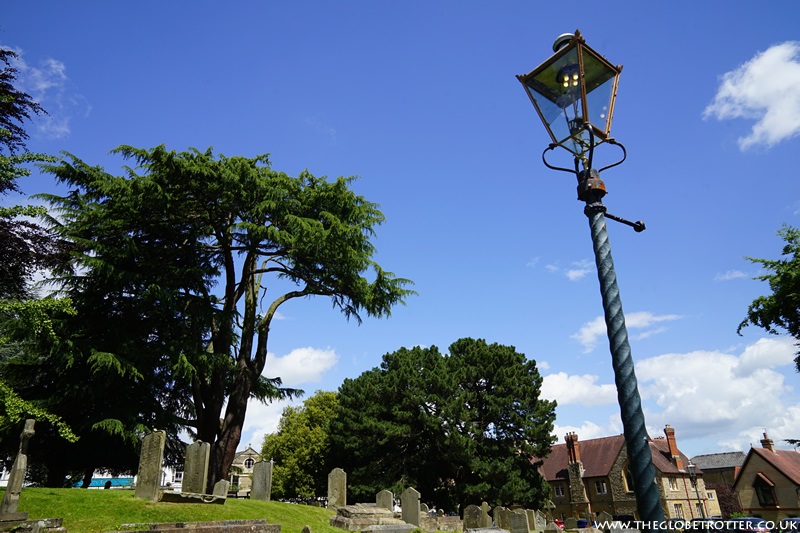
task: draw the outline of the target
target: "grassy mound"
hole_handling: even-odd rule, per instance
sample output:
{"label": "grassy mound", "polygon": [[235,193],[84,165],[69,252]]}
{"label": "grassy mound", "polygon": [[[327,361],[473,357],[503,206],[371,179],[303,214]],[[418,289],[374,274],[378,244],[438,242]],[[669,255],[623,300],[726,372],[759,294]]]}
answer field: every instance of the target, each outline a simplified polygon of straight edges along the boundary
{"label": "grassy mound", "polygon": [[264,502],[242,499],[229,499],[224,505],[172,503],[156,503],[134,498],[133,490],[103,490],[24,488],[20,498],[19,512],[28,512],[29,519],[62,518],[69,533],[117,531],[124,524],[167,522],[188,522],[245,519],[266,519],[269,523],[280,524],[282,533],[300,533],[303,527],[308,525],[314,533],[343,533],[328,524],[334,513],[328,509],[277,502]]}

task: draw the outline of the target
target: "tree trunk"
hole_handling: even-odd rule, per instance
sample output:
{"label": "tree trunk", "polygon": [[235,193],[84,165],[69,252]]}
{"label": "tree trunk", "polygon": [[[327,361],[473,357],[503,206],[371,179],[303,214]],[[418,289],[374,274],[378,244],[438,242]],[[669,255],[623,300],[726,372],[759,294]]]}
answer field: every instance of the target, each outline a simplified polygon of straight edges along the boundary
{"label": "tree trunk", "polygon": [[84,470],[84,475],[82,481],[81,488],[89,488],[93,476],[94,470],[93,466]]}
{"label": "tree trunk", "polygon": [[240,441],[248,402],[252,388],[252,379],[247,368],[238,370],[235,380],[234,388],[230,394],[220,433],[218,439],[213,443],[209,459],[208,490],[212,490],[215,483],[220,480],[227,478]]}

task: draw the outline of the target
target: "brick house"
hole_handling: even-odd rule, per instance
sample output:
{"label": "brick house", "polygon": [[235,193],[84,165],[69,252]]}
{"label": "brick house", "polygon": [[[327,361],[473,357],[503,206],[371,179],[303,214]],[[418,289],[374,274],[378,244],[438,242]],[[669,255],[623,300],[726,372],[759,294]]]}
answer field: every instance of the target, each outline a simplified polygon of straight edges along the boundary
{"label": "brick house", "polygon": [[[632,476],[628,469],[628,456],[623,435],[579,441],[576,433],[568,433],[565,438],[565,444],[553,445],[551,454],[544,460],[540,471],[552,487],[553,516],[562,518],[596,516],[600,513],[637,515]],[[649,439],[649,443],[665,517],[689,519],[702,516],[718,516],[720,512],[715,491],[706,489],[702,477],[702,470],[697,471],[697,491],[692,484],[686,467],[690,461],[678,450],[674,429],[667,425],[665,431],[666,438]]]}
{"label": "brick house", "polygon": [[800,452],[776,449],[773,441],[764,433],[760,448],[752,447],[749,451],[734,484],[734,488],[738,494],[744,514],[775,521],[785,518],[800,516]]}

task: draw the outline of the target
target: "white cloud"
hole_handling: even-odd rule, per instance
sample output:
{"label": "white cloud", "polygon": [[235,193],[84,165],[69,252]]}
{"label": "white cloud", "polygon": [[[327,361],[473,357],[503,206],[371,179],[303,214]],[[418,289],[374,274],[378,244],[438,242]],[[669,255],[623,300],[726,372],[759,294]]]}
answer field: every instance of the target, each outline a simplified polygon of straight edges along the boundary
{"label": "white cloud", "polygon": [[743,150],[759,145],[769,147],[800,134],[800,42],[790,41],[772,47],[758,54],[735,70],[724,74],[714,99],[706,108],[703,114],[704,118],[716,118],[720,120],[736,118],[756,120],[749,135],[738,139],[739,148]]}
{"label": "white cloud", "polygon": [[744,272],[739,270],[729,270],[723,273],[717,273],[714,277],[714,281],[722,282],[723,281],[728,281],[736,279],[745,278],[749,276]]}
{"label": "white cloud", "polygon": [[592,271],[592,263],[586,259],[581,261],[577,261],[572,263],[572,268],[568,269],[565,273],[566,277],[571,281],[577,281],[584,278],[588,274]]}
{"label": "white cloud", "polygon": [[[321,349],[310,347],[293,349],[289,354],[281,357],[270,353],[263,375],[270,377],[279,376],[282,380],[283,386],[297,388],[305,384],[320,382],[324,374],[338,363],[339,357],[332,348]],[[240,445],[240,450],[251,443],[256,450],[260,449],[264,434],[277,431],[279,421],[284,408],[302,404],[303,398],[294,400],[274,402],[266,405],[251,399],[249,402]],[[312,395],[314,391],[306,389],[306,397]]]}
{"label": "white cloud", "polygon": [[64,63],[51,57],[40,61],[38,66],[31,65],[24,59],[24,52],[20,49],[0,45],[3,48],[13,50],[17,55],[17,59],[12,59],[11,64],[17,71],[16,87],[27,94],[47,111],[47,115],[32,118],[36,126],[36,131],[42,136],[53,139],[59,139],[67,137],[70,133],[70,127],[71,116],[78,108],[84,108],[84,113],[88,114],[90,107],[81,96],[72,92],[68,86],[69,79],[66,73],[66,67]]}
{"label": "white cloud", "polygon": [[587,374],[581,375],[568,375],[565,371],[544,376],[541,392],[542,399],[556,400],[559,406],[578,404],[586,406],[593,406],[613,403],[617,400],[616,387],[612,384],[597,384],[599,376]]}
{"label": "white cloud", "polygon": [[787,394],[792,389],[785,384],[785,376],[774,368],[793,364],[793,343],[789,338],[763,338],[744,348],[739,355],[717,351],[697,351],[680,354],[666,354],[636,362],[636,372],[642,399],[654,402],[657,409],[651,407],[646,419],[649,427],[663,428],[666,423],[680,429],[684,438],[712,438],[721,446],[730,449],[731,443],[739,443],[738,449],[746,450],[745,442],[752,442],[753,429],[768,428],[777,435],[784,435],[795,429],[800,413],[800,406],[786,406]]}
{"label": "white cloud", "polygon": [[[800,402],[783,372],[794,375],[794,341],[788,337],[766,337],[737,350],[698,351],[665,354],[636,361],[636,374],[649,434],[653,436],[662,436],[664,425],[669,424],[676,429],[680,448],[689,455],[727,451],[746,451],[751,444],[758,446],[765,430],[778,448],[791,448],[783,440],[800,437]],[[616,385],[601,383],[597,376],[561,373],[545,376],[541,396],[559,401],[559,416],[555,434],[563,441],[563,433],[574,430],[582,440],[621,433],[619,409],[615,404],[610,415],[586,414],[586,406],[601,406],[601,398],[610,408],[616,398]],[[571,404],[581,407],[562,409]]]}
{"label": "white cloud", "polygon": [[[640,329],[644,330],[636,334],[636,339],[645,339],[655,334],[666,331],[665,327],[652,328],[652,326],[661,322],[678,320],[683,317],[676,315],[655,315],[649,312],[626,313],[625,318],[626,327],[631,335],[630,330]],[[584,353],[588,353],[594,350],[600,338],[607,336],[606,324],[603,316],[598,316],[593,320],[584,324],[579,331],[571,336],[571,338],[578,341],[584,348]]]}
{"label": "white cloud", "polygon": [[295,349],[285,356],[281,357],[270,354],[264,373],[265,376],[280,376],[285,387],[293,387],[308,383],[320,382],[324,374],[338,363],[339,357],[332,348],[321,349],[309,347]]}

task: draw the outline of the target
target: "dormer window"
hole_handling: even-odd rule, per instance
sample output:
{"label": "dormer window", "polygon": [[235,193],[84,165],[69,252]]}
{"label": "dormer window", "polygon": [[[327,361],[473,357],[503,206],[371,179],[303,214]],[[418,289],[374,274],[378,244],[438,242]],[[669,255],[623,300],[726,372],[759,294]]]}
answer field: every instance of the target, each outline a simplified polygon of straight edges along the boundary
{"label": "dormer window", "polygon": [[774,483],[761,472],[758,472],[753,483],[753,488],[754,488],[760,505],[765,506],[772,506],[777,504],[774,489]]}

